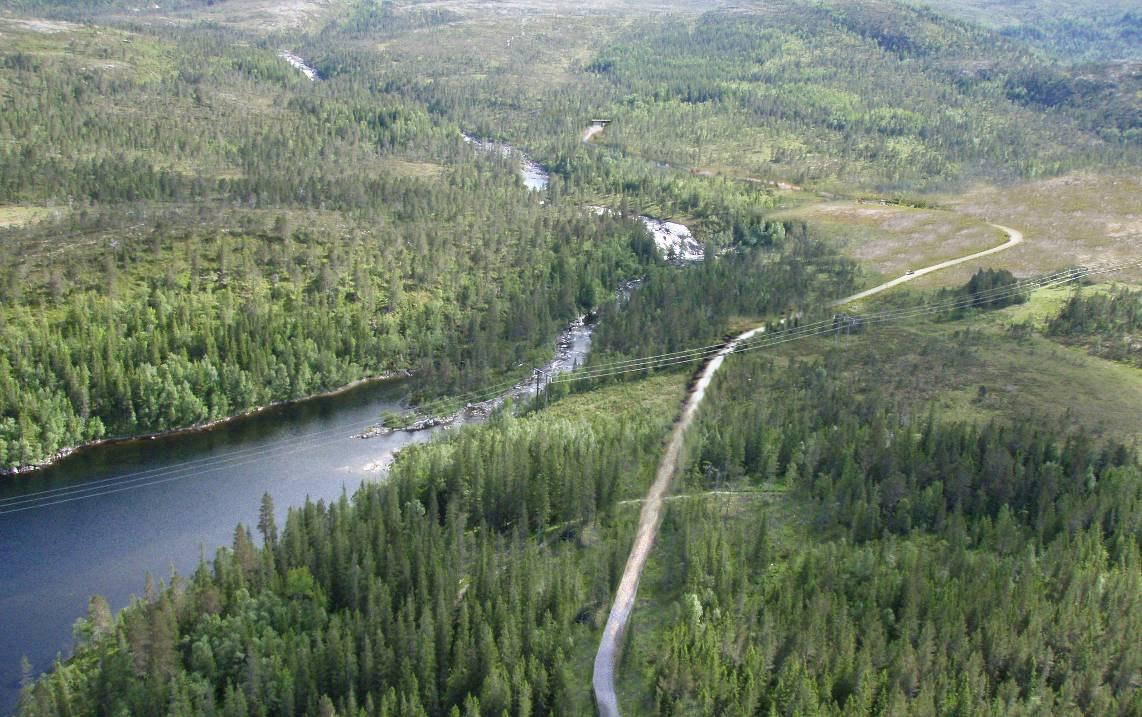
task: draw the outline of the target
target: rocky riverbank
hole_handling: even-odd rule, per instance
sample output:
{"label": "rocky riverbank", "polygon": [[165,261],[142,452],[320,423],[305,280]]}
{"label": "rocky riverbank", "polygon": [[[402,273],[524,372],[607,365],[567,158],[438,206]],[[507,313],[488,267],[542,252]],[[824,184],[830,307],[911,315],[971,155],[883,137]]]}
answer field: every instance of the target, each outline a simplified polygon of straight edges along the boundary
{"label": "rocky riverbank", "polygon": [[300,71],[311,81],[316,81],[320,79],[320,76],[316,69],[310,66],[300,57],[288,51],[283,50],[279,53],[279,57],[283,59],[292,66]]}
{"label": "rocky riverbank", "polygon": [[465,142],[474,146],[477,150],[492,153],[497,153],[506,158],[518,158],[520,175],[526,187],[533,191],[546,191],[549,180],[549,174],[540,164],[513,146],[488,140],[481,140],[467,134],[461,134]]}
{"label": "rocky riverbank", "polygon": [[[533,378],[527,377],[502,393],[488,400],[468,403],[460,410],[445,416],[424,416],[405,426],[394,427],[381,424],[371,426],[357,436],[364,439],[388,435],[398,432],[414,432],[444,428],[466,423],[482,421],[508,400],[519,402],[526,400],[535,389]],[[554,375],[573,370],[581,364],[589,351],[593,327],[588,316],[581,316],[569,324],[557,337],[555,352],[552,359],[538,368],[543,374]]]}

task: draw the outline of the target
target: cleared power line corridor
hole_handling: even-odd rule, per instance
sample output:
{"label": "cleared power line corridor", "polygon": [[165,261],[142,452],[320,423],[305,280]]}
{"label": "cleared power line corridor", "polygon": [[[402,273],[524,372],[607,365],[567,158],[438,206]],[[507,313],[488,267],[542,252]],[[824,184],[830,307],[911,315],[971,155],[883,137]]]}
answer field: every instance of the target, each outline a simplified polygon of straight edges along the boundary
{"label": "cleared power line corridor", "polygon": [[[635,538],[595,657],[592,682],[598,712],[601,717],[616,717],[620,714],[614,680],[614,674],[624,635],[637,594],[638,584],[661,523],[664,500],[677,470],[686,431],[693,421],[715,374],[729,354],[765,329],[759,326],[739,335],[719,349],[706,363],[686,400],[680,417],[672,430],[666,450],[641,510]],[[1024,236],[1018,231],[992,224],[1008,235],[1008,241],[999,246],[917,270],[898,278],[834,302],[834,306],[846,304],[881,292],[918,276],[1007,249],[1021,242]]]}
{"label": "cleared power line corridor", "polygon": [[623,574],[595,659],[593,675],[593,686],[600,715],[618,715],[619,711],[614,686],[614,673],[617,651],[637,594],[638,583],[660,525],[663,501],[676,471],[686,431],[692,422],[714,375],[727,356],[735,350],[740,342],[748,340],[763,329],[759,327],[742,334],[727,344],[706,364],[686,401],[680,418],[673,428],[665,455],[662,460],[641,511],[636,537]]}

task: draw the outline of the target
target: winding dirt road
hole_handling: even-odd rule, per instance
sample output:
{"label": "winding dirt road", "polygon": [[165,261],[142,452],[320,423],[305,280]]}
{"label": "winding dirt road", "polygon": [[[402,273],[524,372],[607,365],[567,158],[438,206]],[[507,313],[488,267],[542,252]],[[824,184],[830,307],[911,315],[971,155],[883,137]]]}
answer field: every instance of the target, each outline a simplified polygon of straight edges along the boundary
{"label": "winding dirt road", "polygon": [[[713,377],[728,355],[734,351],[739,343],[747,340],[762,331],[764,327],[756,327],[737,336],[711,358],[703,368],[685,403],[680,417],[672,430],[667,448],[641,510],[636,536],[595,657],[592,681],[599,717],[616,717],[620,714],[614,683],[614,673],[623,638],[636,597],[640,579],[661,522],[663,503],[677,469],[685,434],[695,417]],[[991,224],[1008,235],[1008,241],[999,246],[920,269],[872,288],[833,302],[834,307],[873,295],[920,276],[1011,248],[1024,240],[1021,232],[1004,226]]]}
{"label": "winding dirt road", "polygon": [[929,273],[970,261],[991,254],[1006,250],[1022,242],[1024,237],[1020,231],[1004,226],[996,224],[988,224],[1008,235],[1008,240],[1004,243],[995,247],[955,259],[950,260],[917,270],[872,288],[833,302],[833,306],[843,305],[878,293]]}

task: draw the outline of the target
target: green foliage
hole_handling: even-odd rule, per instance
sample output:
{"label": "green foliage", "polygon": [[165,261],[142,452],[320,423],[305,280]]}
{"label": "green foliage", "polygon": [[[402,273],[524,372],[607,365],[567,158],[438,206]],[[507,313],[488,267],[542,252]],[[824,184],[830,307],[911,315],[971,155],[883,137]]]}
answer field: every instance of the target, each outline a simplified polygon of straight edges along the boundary
{"label": "green foliage", "polygon": [[[618,98],[610,105],[607,141],[642,155],[683,165],[731,166],[793,182],[832,180],[897,188],[926,186],[966,177],[1031,177],[1110,158],[1101,142],[1074,139],[1083,130],[1118,142],[1140,125],[1137,111],[1111,83],[1090,82],[976,28],[889,3],[807,4],[786,1],[754,12],[708,13],[692,24],[674,20],[649,24],[600,51],[586,69],[611,83]],[[1027,114],[1019,104],[1044,108],[1068,107],[1064,112]]]}
{"label": "green foliage", "polygon": [[969,426],[913,417],[871,392],[858,399],[850,382],[833,377],[825,364],[794,366],[780,374],[762,358],[731,362],[717,382],[702,416],[690,489],[784,483],[790,492],[773,504],[746,492],[732,508],[696,500],[674,503],[664,525],[666,553],[656,558],[674,566],[657,588],[677,601],[673,620],[643,641],[654,678],[652,711],[658,714],[1055,714],[1128,715],[1140,707],[1130,679],[1140,664],[1134,638],[1142,613],[1135,585],[1142,574],[1142,469],[1129,449],[1097,445],[1086,434],[1052,435],[1039,424]]}
{"label": "green foliage", "polygon": [[0,201],[111,202],[145,199],[241,202],[256,206],[286,204],[330,208],[374,206],[386,198],[376,185],[376,152],[405,147],[415,138],[440,142],[450,131],[434,125],[423,110],[355,85],[344,72],[339,86],[323,94],[269,50],[252,48],[225,31],[200,29],[188,34],[77,31],[65,41],[35,39],[6,51],[2,65],[9,90],[0,102],[0,134],[10,139],[0,147]]}
{"label": "green foliage", "polygon": [[1025,302],[1027,298],[1025,292],[1018,292],[1007,287],[1015,287],[1017,281],[1012,273],[1005,269],[979,269],[969,280],[960,292],[966,299],[970,299],[970,307],[994,309]]}
{"label": "green foliage", "polygon": [[1142,366],[1142,338],[1138,337],[1142,329],[1142,291],[1123,287],[1109,294],[1076,291],[1068,300],[1057,315],[1047,323],[1047,335],[1087,345],[1093,353],[1102,357]]}
{"label": "green foliage", "polygon": [[603,306],[588,365],[604,365],[615,359],[656,355],[710,345],[726,337],[731,320],[743,317],[761,317],[794,312],[800,307],[812,306],[853,286],[854,265],[830,252],[826,246],[806,236],[803,224],[785,234],[790,238],[781,253],[745,249],[719,257],[711,257],[699,265],[682,269],[664,266],[652,268],[642,286]]}
{"label": "green foliage", "polygon": [[[635,624],[635,642],[652,656],[649,712],[664,714],[879,714],[909,712],[968,714],[1131,714],[1138,706],[1131,684],[1137,665],[1142,491],[1138,459],[1121,446],[1097,444],[1084,434],[1054,435],[1037,424],[970,426],[911,416],[847,381],[832,378],[826,364],[804,364],[779,373],[765,359],[732,360],[714,386],[697,428],[687,489],[731,489],[784,482],[785,491],[744,492],[745,502],[707,510],[699,500],[671,501],[657,557],[671,567],[644,590],[664,607],[650,632]],[[246,529],[188,580],[177,578],[111,620],[104,604],[94,600],[74,657],[24,691],[20,715],[155,713],[177,705],[187,714],[446,714],[493,707],[516,716],[586,711],[582,653],[590,653],[631,539],[617,502],[640,494],[654,466],[669,418],[629,405],[612,414],[505,417],[402,452],[388,483],[365,486],[353,499],[292,509],[278,540],[259,550]]]}
{"label": "green foliage", "polygon": [[0,201],[72,202],[75,210],[33,226],[3,230],[0,257],[0,469],[36,463],[67,447],[95,438],[165,430],[212,421],[276,401],[300,398],[383,373],[411,369],[436,391],[476,389],[547,353],[552,334],[654,258],[636,248],[646,233],[636,223],[585,214],[575,202],[543,204],[522,190],[512,161],[471,151],[455,127],[436,123],[419,107],[367,82],[368,58],[346,53],[328,82],[310,83],[270,51],[236,43],[230,31],[204,28],[188,34],[69,31],[68,40],[24,34],[5,56],[0,134]]}
{"label": "green foliage", "polygon": [[[853,269],[795,226],[767,218],[779,200],[764,179],[919,190],[977,178],[1022,178],[1138,159],[1137,77],[1105,67],[1078,71],[1037,57],[987,31],[892,3],[769,3],[763,7],[633,23],[559,18],[584,38],[515,42],[446,10],[357,1],[318,34],[290,38],[326,79],[311,84],[277,57],[277,42],[206,24],[71,27],[56,37],[5,28],[0,60],[0,203],[49,205],[66,215],[0,235],[0,467],[28,464],[88,438],[196,424],[387,371],[412,369],[437,390],[476,388],[541,354],[560,323],[603,303],[593,362],[715,344],[740,317],[793,316],[853,283]],[[783,382],[763,362],[730,360],[693,437],[688,488],[774,488],[775,504],[667,514],[665,587],[678,603],[663,632],[651,632],[653,711],[670,714],[1138,713],[1140,466],[1128,449],[1030,424],[951,425],[837,379],[829,362],[793,366]],[[76,655],[25,690],[19,714],[422,715],[576,714],[589,710],[583,670],[628,550],[632,518],[618,506],[642,494],[676,400],[574,416],[573,396],[545,415],[504,418],[401,453],[389,479],[336,502],[293,508],[280,531],[264,498],[255,539],[247,527],[188,579],[175,578],[114,617],[99,598],[75,627]],[[1095,301],[1077,297],[1051,325],[1056,334],[1118,337],[1137,330],[1137,295]],[[706,263],[684,270],[661,266],[635,216],[643,212],[690,221],[710,249]],[[515,159],[471,151],[458,128],[527,148],[552,170],[551,188],[541,196],[522,192]],[[979,272],[960,293],[975,306],[1014,280],[1008,272]],[[67,4],[25,1],[63,17],[88,18],[107,8],[98,0]],[[579,142],[584,120],[603,113],[614,121],[593,145]],[[643,276],[645,284],[619,302],[605,299],[623,280]],[[741,177],[737,182],[686,170],[706,166]],[[618,210],[597,217],[583,207],[600,201]]]}
{"label": "green foliage", "polygon": [[[1074,705],[1087,714],[1130,714],[1131,632],[1136,631],[1139,522],[1138,465],[1127,449],[1098,445],[1082,433],[1057,436],[1039,424],[950,425],[908,407],[895,407],[823,364],[794,365],[782,377],[764,360],[733,359],[712,390],[694,445],[690,488],[783,483],[805,532],[789,549],[769,527],[773,512],[730,514],[741,531],[727,530],[726,513],[687,512],[667,519],[668,581],[681,606],[662,632],[648,635],[654,654],[654,707],[658,712],[751,713],[776,708],[828,713],[919,711],[982,713],[1052,713]],[[665,412],[652,422],[618,413],[617,417],[505,419],[402,454],[389,485],[365,489],[354,502],[295,510],[275,545],[270,522],[259,526],[272,548],[259,552],[243,528],[209,571],[120,616],[113,641],[100,609],[76,630],[83,645],[74,660],[25,694],[25,714],[55,714],[65,693],[72,711],[112,694],[132,711],[185,698],[193,711],[248,709],[256,701],[273,714],[383,704],[389,712],[443,714],[455,707],[494,704],[514,714],[558,712],[582,699],[567,684],[565,635],[586,651],[595,643],[589,626],[608,597],[628,542],[604,528],[602,553],[583,550],[592,524],[606,523],[616,501],[640,492],[625,476],[645,474],[656,459]],[[183,600],[174,656],[165,600]],[[547,612],[513,602],[515,594],[537,594]],[[386,595],[387,613],[361,596]],[[517,564],[521,574],[506,583],[500,576]],[[182,680],[199,685],[184,697]]]}
{"label": "green foliage", "polygon": [[1005,36],[1044,50],[1070,61],[1107,61],[1139,59],[1140,46],[1138,41],[1142,31],[1142,19],[1135,4],[1128,0],[1069,1],[1043,0],[1032,3],[997,3],[990,0],[928,0],[924,3],[950,16],[965,18],[998,31]]}
{"label": "green foliage", "polygon": [[[558,45],[504,58],[465,34],[487,31],[449,12],[363,2],[293,46],[316,65],[325,81],[311,83],[276,56],[278,45],[215,25],[125,24],[110,8],[72,8],[119,27],[72,26],[55,35],[7,29],[0,69],[0,202],[55,206],[65,218],[5,233],[0,244],[0,465],[38,462],[61,448],[92,438],[193,425],[387,371],[410,369],[441,390],[474,388],[539,355],[559,323],[603,302],[620,281],[646,273],[654,255],[636,221],[582,216],[582,204],[604,201],[628,217],[639,212],[686,220],[711,247],[785,248],[798,228],[766,218],[778,199],[757,177],[918,187],[975,176],[1034,176],[1102,160],[1131,161],[1138,121],[1125,74],[1091,79],[1027,54],[977,28],[877,2],[858,7],[780,3],[761,10],[601,27],[597,20],[582,20],[600,40],[580,66]],[[605,322],[600,355],[632,355],[717,339],[731,315],[780,311],[809,298],[740,274],[765,262],[756,258],[703,267],[700,287],[658,271],[628,309]],[[459,138],[458,127],[530,148],[553,172],[543,204],[520,190],[514,159],[472,152]],[[596,147],[579,141],[583,118],[602,114],[614,119]],[[750,181],[726,181],[684,171],[705,164],[757,175]],[[558,82],[521,80],[553,55],[560,58]],[[439,48],[417,44],[428,26],[441,40]],[[673,323],[647,321],[653,310],[670,314]],[[823,268],[844,283],[844,268]],[[583,42],[561,34],[555,44]]]}
{"label": "green foliage", "polygon": [[[90,618],[79,623],[76,656],[24,693],[20,715],[154,713],[201,714],[318,714],[447,715],[454,708],[526,715],[563,714],[584,697],[566,662],[571,651],[593,649],[592,614],[610,595],[613,565],[621,562],[627,539],[615,539],[608,516],[616,499],[638,494],[654,462],[669,417],[642,417],[630,410],[578,419],[504,419],[402,452],[387,483],[367,485],[353,498],[292,508],[279,538],[258,549],[240,526],[231,549],[219,550],[212,565],[202,564],[190,579],[173,578],[170,586],[122,611],[112,624],[103,604],[94,601]],[[587,533],[608,538],[601,547]]]}
{"label": "green foliage", "polygon": [[[527,149],[567,180],[575,167],[592,168],[574,180],[580,187],[606,172],[634,192],[645,170],[668,175],[709,170],[748,179],[817,184],[848,193],[855,186],[893,191],[925,190],[977,179],[1035,178],[1095,165],[1132,166],[1139,154],[1138,76],[1117,65],[1068,67],[988,30],[893,2],[815,3],[786,0],[753,7],[697,13],[697,9],[655,17],[630,9],[632,23],[616,22],[612,16],[551,19],[539,13],[515,39],[514,25],[497,28],[453,18],[432,26],[435,43],[427,48],[420,32],[386,34],[385,55],[372,65],[393,93],[419,102],[482,137],[502,138]],[[579,141],[588,118],[611,118],[606,130],[587,145]],[[1067,99],[1053,105],[1030,100],[1054,96],[1050,88],[1062,89]],[[412,23],[426,11],[403,7],[396,12]],[[354,46],[365,56],[367,39]],[[711,183],[699,174],[694,184]],[[338,24],[325,31],[332,39]]]}
{"label": "green foliage", "polygon": [[[543,211],[533,205],[517,206],[514,230],[503,226],[504,211],[488,200],[486,220],[473,223],[458,242],[452,236],[468,218],[404,223],[401,228],[360,230],[347,237],[321,236],[299,229],[283,237],[270,230],[216,233],[169,227],[163,232],[98,241],[109,262],[102,285],[90,287],[60,280],[40,294],[34,286],[22,286],[22,300],[4,308],[0,332],[0,430],[6,467],[36,462],[60,448],[102,436],[161,430],[215,420],[275,401],[299,398],[390,370],[412,369],[438,389],[477,387],[522,361],[540,357],[556,328],[588,308],[582,301],[639,266],[628,246],[641,229],[577,212]],[[49,271],[69,271],[70,258],[52,258]],[[417,243],[408,249],[400,237],[413,231]],[[471,191],[444,191],[445,196],[471,197]],[[430,187],[423,187],[426,201],[441,196]],[[13,262],[5,271],[13,278],[22,270]],[[502,274],[498,284],[477,279]]]}

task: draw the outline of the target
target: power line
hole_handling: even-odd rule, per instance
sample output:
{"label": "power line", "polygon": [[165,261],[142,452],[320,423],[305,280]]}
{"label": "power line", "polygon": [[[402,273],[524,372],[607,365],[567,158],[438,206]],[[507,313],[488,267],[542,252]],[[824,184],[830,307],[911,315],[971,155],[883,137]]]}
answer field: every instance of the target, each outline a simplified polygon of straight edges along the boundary
{"label": "power line", "polygon": [[[556,383],[583,380],[649,369],[657,366],[672,365],[698,360],[717,353],[726,343],[722,343],[688,350],[592,366],[572,374],[565,374],[560,378],[552,379]],[[993,300],[997,291],[1018,292],[1027,290],[1027,285],[1022,285],[1014,290],[1009,286],[973,294],[972,302],[984,299]],[[835,320],[831,318],[793,328],[782,329],[782,336],[792,331],[803,331],[820,326],[835,328]],[[884,312],[876,317],[887,316],[895,312]],[[906,312],[914,311],[914,307],[897,311]],[[751,338],[746,341],[755,341],[761,339]],[[1073,270],[1061,274],[1072,274]]]}
{"label": "power line", "polygon": [[283,450],[268,448],[243,460],[229,463],[212,465],[200,470],[191,470],[187,472],[182,465],[145,483],[109,487],[105,490],[78,495],[67,494],[53,497],[37,503],[0,511],[0,516],[88,499],[156,485],[207,474],[228,468],[233,468],[254,463],[262,459],[262,453],[272,452],[278,456],[284,456],[310,449],[312,445],[295,445]]}
{"label": "power line", "polygon": [[[377,423],[376,419],[371,419],[299,435],[285,451],[277,447],[257,446],[237,449],[223,456],[212,456],[189,460],[174,466],[166,466],[113,476],[75,486],[66,486],[0,499],[0,516],[127,491],[250,464],[271,453],[278,456],[288,455],[320,445],[330,433],[354,432]],[[1142,264],[1141,260],[1118,265],[1064,270],[1042,277],[918,307],[910,307],[846,318],[857,324],[889,322],[968,306],[978,302],[999,300],[1031,290],[1057,285],[1094,275],[1109,273]],[[724,350],[728,344],[722,343],[647,357],[618,361],[578,371],[552,375],[544,371],[547,384],[572,382],[618,375],[695,362]],[[770,347],[805,338],[833,333],[841,328],[834,317],[736,342],[731,352],[738,353]],[[440,398],[407,410],[402,415],[431,415],[440,409],[484,402],[503,395],[506,389],[528,388],[525,380],[507,381],[454,396]]]}
{"label": "power line", "polygon": [[[375,417],[343,425],[299,435],[284,451],[276,446],[254,446],[238,449],[222,456],[210,456],[191,460],[172,466],[165,466],[113,476],[73,486],[65,486],[0,499],[0,516],[160,484],[188,477],[251,464],[269,454],[286,455],[313,448],[325,442],[332,433],[353,433],[377,423]],[[438,400],[420,408],[478,402],[500,395],[504,388],[518,386],[518,382],[508,381],[457,396]]]}
{"label": "power line", "polygon": [[[268,453],[282,453],[277,449],[260,445],[237,449],[222,456],[210,456],[191,460],[172,466],[165,466],[108,477],[73,486],[64,486],[0,499],[0,515],[18,511],[8,509],[21,505],[86,493],[101,494],[96,492],[106,488],[132,484],[142,487],[163,482],[173,474],[187,471],[206,472],[222,468],[248,464],[247,458],[257,459]],[[289,453],[318,446],[328,439],[330,433],[352,433],[377,423],[375,417],[344,425],[303,434],[290,443]]]}
{"label": "power line", "polygon": [[[110,487],[149,481],[145,485],[149,485],[152,479],[164,478],[172,474],[187,471],[199,471],[203,472],[239,464],[246,458],[259,458],[263,455],[276,450],[261,446],[253,446],[233,451],[221,456],[209,456],[180,463],[174,466],[163,466],[86,482],[81,485],[59,487],[0,499],[0,515],[5,514],[13,506],[100,490]],[[290,448],[305,449],[311,448],[325,441],[330,433],[354,431],[376,422],[371,420],[305,434],[291,444]]]}
{"label": "power line", "polygon": [[[1068,269],[1032,280],[1026,280],[937,303],[881,312],[851,319],[861,323],[880,323],[970,306],[978,303],[998,300],[1040,288],[1045,288],[1093,275],[1108,273],[1142,264],[1140,260],[1116,265]],[[718,353],[726,343],[711,346],[630,360],[562,374],[552,379],[552,383],[567,383],[600,378],[694,362]],[[779,333],[766,333],[743,341],[735,348],[735,352],[775,345],[794,339],[831,333],[840,328],[833,317],[797,327],[784,329]]]}
{"label": "power line", "polygon": [[[980,299],[991,301],[1009,297],[1034,289],[1046,288],[1093,275],[1107,273],[1142,264],[1141,261],[1109,267],[1069,270],[1038,280],[1029,281],[981,292],[976,295],[931,305],[852,318],[859,323],[881,323],[975,305]],[[809,336],[831,333],[832,329],[828,329],[790,336],[775,335],[772,340],[764,343],[746,344],[735,349],[737,353],[778,344],[786,341]]]}

